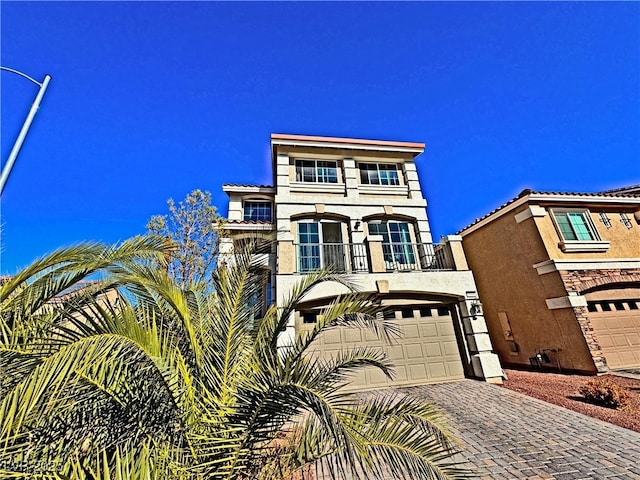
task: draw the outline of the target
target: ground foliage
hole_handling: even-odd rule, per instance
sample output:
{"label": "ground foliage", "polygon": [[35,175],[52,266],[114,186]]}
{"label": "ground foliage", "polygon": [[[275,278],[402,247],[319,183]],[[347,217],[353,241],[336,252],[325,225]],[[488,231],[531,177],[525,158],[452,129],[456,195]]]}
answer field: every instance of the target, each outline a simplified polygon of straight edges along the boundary
{"label": "ground foliage", "polygon": [[[227,267],[214,271],[210,283],[190,282],[186,289],[166,271],[174,247],[166,238],[150,236],[131,239],[115,246],[85,244],[51,253],[0,285],[0,478],[157,479],[311,479],[318,471],[330,478],[378,478],[387,470],[397,478],[426,479],[465,478],[471,475],[450,460],[455,450],[440,413],[430,405],[389,392],[364,398],[343,392],[352,372],[370,366],[391,374],[393,365],[378,351],[363,347],[322,362],[309,354],[313,344],[323,332],[337,328],[368,328],[387,338],[397,333],[392,321],[384,319],[376,302],[357,293],[347,278],[323,271],[306,275],[280,308],[270,307],[262,319],[256,319],[249,301],[261,286],[263,272],[253,262],[251,252],[237,256]],[[346,291],[325,309],[314,329],[298,335],[291,347],[276,349],[278,337],[298,303],[320,282],[340,282]],[[99,275],[99,282],[79,283]]]}
{"label": "ground foliage", "polygon": [[574,375],[543,372],[512,370],[506,370],[508,380],[504,382],[504,387],[517,391],[538,399],[629,429],[640,432],[640,380],[611,374],[604,376],[608,381],[625,390],[628,397],[625,405],[617,409],[608,408],[588,403],[578,390],[590,379],[582,375]]}

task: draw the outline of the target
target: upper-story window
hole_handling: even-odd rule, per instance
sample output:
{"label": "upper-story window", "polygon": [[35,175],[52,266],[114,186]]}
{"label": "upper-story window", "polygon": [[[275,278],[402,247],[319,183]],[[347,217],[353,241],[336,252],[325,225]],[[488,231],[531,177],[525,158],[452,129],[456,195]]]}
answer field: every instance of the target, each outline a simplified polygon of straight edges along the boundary
{"label": "upper-story window", "polygon": [[300,182],[323,183],[338,183],[337,162],[333,161],[311,160],[295,160],[296,176],[296,181]]}
{"label": "upper-story window", "polygon": [[243,209],[244,217],[244,221],[253,221],[272,222],[272,206],[271,202],[263,201],[245,201]]}
{"label": "upper-story window", "polygon": [[600,240],[594,225],[589,214],[588,210],[567,210],[565,211],[553,211],[553,215],[559,230],[562,236],[565,241],[596,241]]}
{"label": "upper-story window", "polygon": [[396,164],[361,163],[359,164],[361,184],[382,185],[399,185],[399,178]]}

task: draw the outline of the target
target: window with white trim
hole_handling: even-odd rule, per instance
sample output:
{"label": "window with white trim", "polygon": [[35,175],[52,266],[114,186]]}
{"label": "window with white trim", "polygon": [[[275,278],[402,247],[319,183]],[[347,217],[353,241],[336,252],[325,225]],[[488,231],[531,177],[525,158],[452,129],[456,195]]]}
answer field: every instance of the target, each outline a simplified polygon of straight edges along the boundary
{"label": "window with white trim", "polygon": [[243,217],[244,221],[251,221],[272,222],[272,206],[271,202],[263,201],[250,200],[244,202],[243,209]]}
{"label": "window with white trim", "polygon": [[310,221],[300,220],[297,228],[298,234],[297,254],[298,260],[298,272],[305,273],[315,271],[321,268],[328,268],[335,271],[346,271],[346,253],[345,246],[342,242],[342,230],[343,226],[340,222],[330,221]]}
{"label": "window with white trim", "polygon": [[315,183],[338,183],[337,161],[309,160],[295,160],[296,177],[296,181],[300,182]]}
{"label": "window with white trim", "polygon": [[407,222],[385,221],[370,221],[368,224],[369,235],[382,235],[382,241],[383,255],[388,268],[392,268],[404,265],[416,265],[416,257],[411,240],[409,225]]}
{"label": "window with white trim", "polygon": [[394,164],[368,163],[359,163],[360,176],[361,184],[382,185],[400,185],[397,166]]}
{"label": "window with white trim", "polygon": [[560,234],[565,241],[596,241],[600,240],[592,221],[588,210],[554,210],[553,215]]}

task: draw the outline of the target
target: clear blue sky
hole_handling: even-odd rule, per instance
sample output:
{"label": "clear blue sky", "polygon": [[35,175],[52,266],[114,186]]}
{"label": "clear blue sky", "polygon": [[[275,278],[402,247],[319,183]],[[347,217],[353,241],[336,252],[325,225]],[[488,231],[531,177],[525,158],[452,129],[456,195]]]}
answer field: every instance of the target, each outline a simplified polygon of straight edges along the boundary
{"label": "clear blue sky", "polygon": [[[223,183],[271,183],[268,136],[273,132],[426,142],[427,147],[418,164],[434,237],[454,232],[529,187],[540,190],[593,191],[640,183],[640,3],[400,2],[309,3],[127,2],[15,2],[1,1],[1,65],[21,70],[41,80],[47,72],[54,77],[1,200],[2,245],[0,273],[11,273],[57,247],[87,240],[114,242],[142,232],[150,215],[166,212],[166,198],[181,199],[194,188],[210,190],[222,213],[226,213],[226,197],[220,188]],[[13,74],[1,73],[2,158],[4,162],[38,88]]]}

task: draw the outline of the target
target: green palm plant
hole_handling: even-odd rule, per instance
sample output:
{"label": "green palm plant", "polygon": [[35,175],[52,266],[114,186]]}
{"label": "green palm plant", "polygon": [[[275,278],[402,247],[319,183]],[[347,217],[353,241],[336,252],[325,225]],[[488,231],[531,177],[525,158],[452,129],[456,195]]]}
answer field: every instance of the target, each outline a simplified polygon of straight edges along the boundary
{"label": "green palm plant", "polygon": [[[398,334],[392,321],[384,319],[376,302],[355,292],[354,285],[345,277],[324,271],[306,275],[281,306],[268,308],[264,317],[256,320],[251,300],[261,285],[262,273],[250,253],[236,255],[231,265],[217,269],[210,285],[193,284],[181,289],[166,272],[166,261],[172,247],[160,238],[135,238],[115,247],[88,244],[54,252],[0,286],[0,476],[8,478],[165,479],[230,479],[379,478],[387,471],[398,478],[467,478],[472,474],[450,459],[457,452],[440,413],[430,405],[389,391],[367,396],[344,393],[352,374],[362,368],[375,367],[391,376],[392,366],[379,351],[364,347],[342,352],[334,358],[317,358],[313,352],[314,342],[329,330],[343,328],[368,328],[389,339]],[[320,282],[339,282],[349,290],[325,308],[313,330],[298,335],[289,347],[277,348],[278,338],[297,306]],[[60,295],[99,273],[101,280],[67,295]]]}

